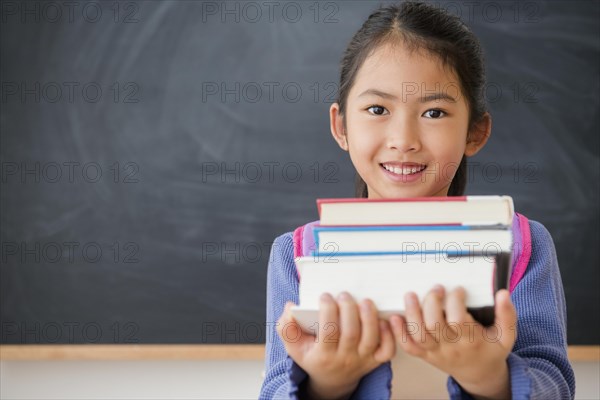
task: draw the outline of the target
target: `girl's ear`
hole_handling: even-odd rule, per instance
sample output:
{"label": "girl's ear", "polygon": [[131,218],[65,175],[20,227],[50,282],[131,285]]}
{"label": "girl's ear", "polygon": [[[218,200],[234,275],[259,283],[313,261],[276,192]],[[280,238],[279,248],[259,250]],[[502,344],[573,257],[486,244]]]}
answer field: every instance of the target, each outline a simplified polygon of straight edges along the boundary
{"label": "girl's ear", "polygon": [[466,147],[465,151],[465,155],[469,157],[474,155],[481,150],[484,146],[489,138],[491,134],[492,122],[491,116],[487,111],[483,116],[473,127],[468,133]]}
{"label": "girl's ear", "polygon": [[344,129],[344,117],[339,114],[339,103],[333,103],[330,108],[330,129],[332,134],[334,138],[338,144],[344,151],[348,151],[348,145],[347,140],[346,133]]}

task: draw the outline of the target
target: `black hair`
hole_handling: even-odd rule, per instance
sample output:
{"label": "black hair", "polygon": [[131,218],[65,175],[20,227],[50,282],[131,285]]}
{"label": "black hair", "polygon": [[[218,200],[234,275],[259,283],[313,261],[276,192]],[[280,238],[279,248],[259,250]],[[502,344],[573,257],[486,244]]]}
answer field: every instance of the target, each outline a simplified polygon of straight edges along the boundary
{"label": "black hair", "polygon": [[[438,57],[444,66],[450,66],[458,77],[461,90],[466,99],[469,110],[469,131],[479,122],[487,111],[485,96],[485,69],[484,56],[479,41],[472,31],[457,17],[438,7],[423,2],[407,1],[396,5],[382,6],[371,14],[352,38],[343,56],[341,63],[340,82],[338,94],[339,114],[344,117],[348,95],[353,85],[358,71],[368,56],[384,43],[397,43],[399,39],[411,51],[423,49]],[[448,191],[448,196],[460,196],[464,194],[467,180],[467,167],[466,158],[464,154]],[[357,172],[355,185],[356,197],[368,197],[367,185]],[[345,129],[347,119],[343,118]]]}

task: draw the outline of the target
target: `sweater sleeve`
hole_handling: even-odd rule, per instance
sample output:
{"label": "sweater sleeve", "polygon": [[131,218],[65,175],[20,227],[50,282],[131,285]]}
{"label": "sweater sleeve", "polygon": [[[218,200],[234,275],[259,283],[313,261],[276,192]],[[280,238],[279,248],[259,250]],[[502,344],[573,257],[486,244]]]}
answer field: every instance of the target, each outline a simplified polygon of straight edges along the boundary
{"label": "sweater sleeve", "polygon": [[[259,397],[261,399],[298,399],[299,387],[306,379],[308,375],[287,353],[283,344],[276,330],[276,324],[282,313],[286,302],[291,300],[298,305],[298,293],[299,285],[293,255],[293,244],[292,233],[288,232],[276,238],[271,249],[267,275],[266,340],[265,353],[265,378],[262,385]],[[390,399],[391,385],[392,378],[391,363],[387,362],[381,365],[362,378],[350,399]]]}
{"label": "sweater sleeve", "polygon": [[273,243],[268,263],[267,280],[266,331],[265,362],[265,378],[262,385],[259,399],[287,399],[296,398],[299,384],[306,379],[307,375],[288,355],[283,344],[276,331],[276,324],[282,313],[286,302],[291,300],[298,305],[298,281],[293,260],[293,246],[291,233],[286,233],[276,238]]}
{"label": "sweater sleeve", "polygon": [[[566,325],[566,306],[563,288],[554,245],[550,234],[543,225],[535,221],[530,221],[532,246],[529,264],[523,277],[511,294],[511,299],[517,310],[517,340],[507,360],[510,376],[512,399],[574,399],[575,383],[574,374],[567,356]],[[447,386],[451,399],[469,399],[473,398],[450,376]]]}

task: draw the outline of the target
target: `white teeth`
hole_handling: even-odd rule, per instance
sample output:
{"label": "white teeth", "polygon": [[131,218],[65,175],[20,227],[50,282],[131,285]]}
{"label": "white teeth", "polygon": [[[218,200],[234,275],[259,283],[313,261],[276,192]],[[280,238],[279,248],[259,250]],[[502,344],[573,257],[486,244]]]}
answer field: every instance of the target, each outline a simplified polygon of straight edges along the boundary
{"label": "white teeth", "polygon": [[413,174],[424,169],[424,165],[423,167],[403,167],[405,168],[390,166],[391,165],[382,164],[385,169],[396,174],[402,175],[406,175]]}

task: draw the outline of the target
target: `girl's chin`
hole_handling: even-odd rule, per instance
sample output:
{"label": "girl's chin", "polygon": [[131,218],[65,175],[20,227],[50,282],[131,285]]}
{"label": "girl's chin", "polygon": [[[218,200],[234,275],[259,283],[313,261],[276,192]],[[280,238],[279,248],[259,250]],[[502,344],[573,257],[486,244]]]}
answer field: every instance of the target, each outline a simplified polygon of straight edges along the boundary
{"label": "girl's chin", "polygon": [[449,186],[442,188],[429,188],[429,189],[417,186],[408,186],[397,188],[387,186],[382,190],[369,190],[369,199],[382,198],[404,198],[427,197],[443,197],[447,196]]}
{"label": "girl's chin", "polygon": [[424,197],[428,197],[429,195],[421,189],[417,188],[412,188],[390,189],[392,188],[381,191],[377,191],[371,192],[369,189],[369,198],[405,198]]}

